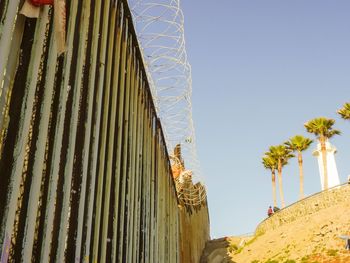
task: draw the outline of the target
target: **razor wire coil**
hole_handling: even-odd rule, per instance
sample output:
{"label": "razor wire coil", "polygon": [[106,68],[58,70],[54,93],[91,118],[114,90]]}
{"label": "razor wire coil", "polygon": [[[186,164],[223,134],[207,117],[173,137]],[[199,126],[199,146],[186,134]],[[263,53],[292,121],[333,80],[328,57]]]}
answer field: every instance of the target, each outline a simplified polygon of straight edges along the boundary
{"label": "razor wire coil", "polygon": [[[191,102],[192,90],[192,80],[191,69],[186,52],[184,32],[184,16],[180,6],[180,0],[129,0],[129,4],[131,9],[139,43],[142,50],[148,76],[158,115],[160,117],[165,136],[168,149],[170,151],[176,147],[176,145],[181,144],[182,157],[186,167],[186,171],[191,171],[191,177],[192,185],[198,185],[202,180],[196,148],[196,144],[195,131],[192,116],[192,106]],[[194,199],[199,199],[195,202],[202,202],[206,197],[204,185],[203,187],[189,187],[184,195],[183,201],[187,204],[187,198],[192,205]],[[177,185],[181,184],[175,179]]]}

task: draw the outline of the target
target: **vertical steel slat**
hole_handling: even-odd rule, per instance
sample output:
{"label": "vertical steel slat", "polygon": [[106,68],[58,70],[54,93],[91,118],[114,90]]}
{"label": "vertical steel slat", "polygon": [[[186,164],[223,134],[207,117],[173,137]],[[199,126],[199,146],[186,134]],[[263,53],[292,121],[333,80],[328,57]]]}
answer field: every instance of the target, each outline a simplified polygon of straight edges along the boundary
{"label": "vertical steel slat", "polygon": [[155,135],[153,127],[154,119],[153,110],[151,110],[150,113],[150,140],[151,140],[149,148],[150,163],[148,164],[150,165],[149,169],[150,173],[149,182],[149,219],[150,226],[149,245],[149,255],[150,261],[152,261],[156,260],[154,253],[154,245],[157,222],[153,215],[154,195],[154,188],[153,190],[154,182],[154,178],[155,174],[154,169],[154,151],[155,139]]}
{"label": "vertical steel slat", "polygon": [[[160,200],[161,206],[161,210],[160,208],[161,214],[161,221],[159,222],[161,238],[157,241],[161,244],[161,261],[162,259],[164,263],[166,259],[165,257],[166,255],[166,246],[165,237],[166,217],[166,191],[167,181],[166,174],[165,172],[163,177],[162,175],[162,192]],[[163,168],[163,173],[165,169],[165,167],[164,162],[162,166]]]}
{"label": "vertical steel slat", "polygon": [[[118,108],[117,136],[116,151],[115,177],[114,196],[115,199],[114,202],[115,205],[113,219],[114,217],[113,227],[112,250],[112,262],[119,262],[119,244],[120,246],[119,240],[120,236],[119,235],[121,224],[119,218],[123,216],[120,210],[120,201],[121,189],[122,185],[121,182],[124,178],[122,172],[122,156],[125,156],[123,143],[124,139],[125,127],[124,121],[125,99],[125,94],[126,90],[125,81],[127,51],[128,33],[128,24],[125,18],[124,24],[121,28],[121,34],[123,35],[121,53],[120,79],[119,83]],[[122,10],[124,8],[122,4],[121,6]]]}
{"label": "vertical steel slat", "polygon": [[128,212],[127,233],[127,262],[132,262],[132,256],[133,248],[132,246],[134,237],[133,236],[133,232],[132,225],[133,227],[134,205],[134,197],[135,167],[134,169],[135,161],[135,143],[136,131],[135,127],[136,123],[135,109],[136,99],[137,90],[135,88],[136,66],[135,50],[133,46],[132,51],[132,55],[131,78],[131,82],[130,86],[131,90],[130,101],[130,110],[129,114],[130,118],[130,123],[129,136],[131,140],[130,143],[130,150],[129,154],[130,158],[129,173],[128,196],[128,209],[127,214]]}
{"label": "vertical steel slat", "polygon": [[[73,97],[72,112],[69,128],[69,133],[67,155],[67,160],[64,169],[64,173],[63,204],[60,219],[61,220],[60,224],[57,254],[56,259],[57,262],[64,262],[66,248],[68,227],[67,226],[67,222],[69,222],[70,212],[70,204],[73,168],[74,163],[75,147],[77,134],[77,130],[79,110],[79,105],[81,94],[82,81],[85,59],[87,32],[88,34],[89,12],[85,14],[89,7],[89,1],[83,1],[82,14],[79,22],[77,19],[78,3],[72,0],[70,10],[70,22],[68,28],[68,50],[73,51],[76,23],[80,23],[80,34],[76,66],[75,78],[73,90]],[[71,72],[66,70],[67,77],[64,81],[69,81],[69,75]],[[70,63],[74,63],[73,62],[70,58]]]}
{"label": "vertical steel slat", "polygon": [[154,241],[153,248],[153,254],[154,260],[158,260],[158,225],[159,223],[157,219],[158,212],[157,207],[157,202],[159,197],[158,192],[158,188],[160,176],[162,175],[162,169],[161,164],[159,161],[160,156],[159,145],[159,136],[157,128],[154,132],[155,136],[155,138],[154,143],[155,141],[154,152],[155,158],[154,163],[155,161],[154,168],[154,179],[153,192],[154,190],[153,206],[152,204],[153,210],[152,215],[154,222],[154,230],[153,243]]}
{"label": "vertical steel slat", "polygon": [[171,233],[172,235],[171,226],[172,223],[171,218],[172,220],[171,216],[170,218],[171,214],[172,197],[171,190],[171,180],[170,182],[171,177],[169,171],[168,172],[166,178],[167,182],[167,186],[168,190],[167,195],[167,199],[168,199],[166,207],[167,209],[167,216],[166,221],[168,222],[167,227],[167,236],[166,234],[167,242],[167,258],[168,262],[171,262],[172,255],[171,250]]}
{"label": "vertical steel slat", "polygon": [[160,213],[159,208],[158,210],[160,200],[159,189],[163,176],[166,175],[164,168],[164,165],[162,160],[163,156],[162,155],[162,151],[160,145],[160,136],[158,128],[158,122],[159,121],[157,118],[155,126],[156,140],[156,173],[155,186],[155,199],[154,206],[155,214],[154,216],[157,223],[156,222],[155,233],[155,254],[158,260],[158,256],[160,252],[160,249],[158,245],[160,241],[159,236],[159,224],[161,224],[157,215]]}
{"label": "vertical steel slat", "polygon": [[[3,16],[5,15],[7,8],[7,7],[9,0],[0,0],[0,20],[3,20]],[[0,32],[2,31],[2,27],[0,24]]]}
{"label": "vertical steel slat", "polygon": [[168,262],[166,261],[167,249],[167,241],[166,243],[167,235],[166,231],[167,225],[167,219],[166,215],[167,211],[166,204],[167,206],[167,193],[169,188],[167,188],[168,184],[167,175],[169,175],[165,172],[166,170],[166,166],[164,162],[163,164],[163,172],[164,170],[163,182],[164,188],[163,186],[162,203],[162,222],[161,226],[162,232],[161,230],[162,236],[160,243],[163,245],[162,250],[162,258],[164,262]]}
{"label": "vertical steel slat", "polygon": [[133,262],[140,262],[140,255],[141,251],[140,242],[142,239],[141,235],[143,233],[140,228],[142,217],[142,212],[141,208],[142,202],[142,191],[143,183],[142,166],[141,168],[143,155],[142,156],[143,142],[143,134],[144,128],[143,124],[144,114],[144,102],[143,93],[144,91],[142,73],[140,73],[139,86],[140,86],[139,91],[139,103],[138,101],[139,106],[138,123],[138,144],[136,169],[136,175],[138,179],[138,186],[137,193],[138,197],[137,202],[137,208],[138,214],[136,218],[136,226],[137,232],[136,247],[135,251],[137,259]]}
{"label": "vertical steel slat", "polygon": [[156,217],[156,211],[157,211],[155,206],[156,204],[157,192],[157,185],[156,183],[158,179],[159,174],[157,165],[159,165],[157,158],[158,158],[158,141],[159,139],[157,129],[155,128],[154,127],[156,123],[156,115],[154,114],[153,126],[152,131],[153,129],[154,143],[152,151],[153,155],[153,166],[152,193],[152,197],[151,216],[153,221],[154,229],[153,237],[152,250],[153,257],[156,259],[157,251],[157,225],[158,223]]}
{"label": "vertical steel slat", "polygon": [[[158,212],[157,215],[157,244],[158,254],[157,252],[158,260],[162,259],[161,258],[162,248],[162,227],[163,223],[162,218],[162,206],[163,190],[164,178],[165,174],[164,169],[164,162],[160,162],[160,166],[159,167],[160,171],[160,175],[159,180],[158,189],[157,212]],[[160,153],[160,159],[163,155],[163,152]]]}
{"label": "vertical steel slat", "polygon": [[149,190],[148,196],[149,194],[148,203],[148,211],[149,215],[148,216],[149,228],[149,232],[148,241],[149,239],[148,253],[149,261],[152,262],[153,260],[153,238],[155,231],[155,226],[152,213],[152,206],[153,200],[152,191],[153,169],[153,150],[154,136],[152,127],[153,117],[152,111],[150,109],[149,132],[149,140],[150,140],[148,149],[149,163],[149,176],[148,180],[149,188],[148,192]]}
{"label": "vertical steel slat", "polygon": [[151,125],[150,127],[151,131],[151,135],[150,156],[151,157],[150,164],[150,208],[149,206],[150,212],[150,224],[151,228],[150,243],[150,259],[151,261],[155,260],[154,250],[155,244],[155,236],[157,224],[157,222],[154,217],[154,202],[155,194],[154,190],[155,170],[155,144],[156,136],[154,132],[154,113],[152,110],[151,117]]}
{"label": "vertical steel slat", "polygon": [[[174,211],[174,196],[171,190],[169,192],[169,223],[170,221],[169,227],[170,231],[169,232],[169,248],[168,246],[169,254],[169,262],[171,263],[175,262],[176,255],[175,254],[176,251],[175,251],[174,247],[176,247],[176,244],[174,242],[175,231],[174,230],[174,220],[175,214],[173,213]],[[168,188],[171,189],[172,189],[172,181],[171,183],[172,178],[170,175],[168,178]]]}
{"label": "vertical steel slat", "polygon": [[148,177],[148,165],[147,167],[148,150],[148,102],[146,92],[144,94],[145,106],[144,121],[143,126],[144,124],[143,145],[143,159],[142,168],[143,186],[142,184],[143,192],[143,223],[142,227],[143,233],[143,261],[141,262],[149,262],[147,256],[147,249],[148,241],[147,239],[149,232],[148,224],[147,219],[148,219],[147,215],[148,211],[147,212],[148,192],[148,183],[147,185]]}
{"label": "vertical steel slat", "polygon": [[172,222],[172,233],[171,235],[172,239],[171,250],[173,254],[171,258],[172,258],[172,263],[177,263],[178,261],[178,241],[177,243],[178,235],[177,226],[176,222],[178,221],[178,214],[176,209],[178,209],[177,205],[176,196],[175,198],[173,191],[172,193],[172,197],[173,195],[172,202],[172,216],[171,214]]}
{"label": "vertical steel slat", "polygon": [[169,217],[170,215],[170,209],[171,201],[170,203],[171,197],[171,190],[170,192],[171,186],[169,182],[169,176],[166,176],[167,188],[168,189],[167,193],[167,197],[166,210],[167,210],[166,215],[166,220],[167,224],[166,225],[167,231],[166,236],[167,244],[166,253],[167,251],[166,257],[166,261],[169,262],[170,262],[170,232],[171,222]]}
{"label": "vertical steel slat", "polygon": [[127,255],[127,249],[128,231],[127,233],[128,225],[128,219],[129,215],[127,211],[129,206],[129,195],[128,188],[129,190],[130,170],[130,147],[129,147],[131,140],[130,132],[131,130],[130,124],[131,98],[131,79],[132,75],[131,70],[133,61],[132,60],[132,51],[133,39],[129,35],[128,42],[127,59],[126,82],[125,104],[124,125],[124,135],[123,144],[124,148],[123,153],[124,157],[123,158],[122,169],[123,173],[122,178],[123,178],[122,185],[122,199],[121,203],[122,219],[120,223],[121,230],[120,241],[121,262],[125,262]]}
{"label": "vertical steel slat", "polygon": [[[168,245],[168,261],[169,263],[173,263],[174,261],[174,256],[175,258],[174,251],[172,251],[172,249],[174,247],[173,238],[174,234],[173,229],[173,197],[171,189],[171,176],[167,176],[169,177],[167,178],[169,193],[168,191],[169,199],[168,197],[169,202],[167,206],[168,206],[168,212],[169,210],[168,219],[168,226],[169,230],[168,237],[169,240]],[[158,127],[157,125],[157,129],[158,131]]]}
{"label": "vertical steel slat", "polygon": [[174,237],[173,235],[174,248],[173,252],[174,256],[174,262],[177,263],[181,260],[179,256],[180,252],[179,239],[179,214],[181,211],[178,206],[178,202],[176,190],[174,190],[174,181],[172,176],[170,164],[168,163],[167,162],[168,171],[170,179],[171,186],[173,198],[173,216],[174,220],[173,225]]}
{"label": "vertical steel slat", "polygon": [[19,0],[12,0],[8,2],[8,4],[7,9],[5,15],[4,13],[5,18],[3,18],[2,23],[0,30],[0,46],[1,50],[0,55],[0,97],[6,95],[1,92],[5,69],[12,46],[11,45],[12,35],[17,16],[18,7],[20,2]]}
{"label": "vertical steel slat", "polygon": [[165,218],[165,208],[166,196],[165,192],[166,186],[166,176],[162,176],[162,180],[161,178],[162,183],[160,201],[160,206],[161,204],[160,211],[160,221],[158,222],[160,231],[160,236],[159,243],[161,247],[160,248],[160,256],[159,260],[160,260],[163,262],[165,262],[165,230],[165,223],[166,225]]}
{"label": "vertical steel slat", "polygon": [[163,224],[163,201],[164,195],[163,197],[164,181],[164,175],[163,171],[164,165],[162,162],[161,166],[162,170],[162,175],[159,180],[160,185],[159,183],[158,189],[159,193],[158,198],[158,215],[157,219],[158,223],[157,225],[158,239],[158,260],[162,260],[163,246],[164,245],[163,240],[163,234],[162,230]]}
{"label": "vertical steel slat", "polygon": [[[6,126],[7,121],[6,120],[7,116],[5,116],[5,110],[8,94],[12,90],[13,82],[15,78],[16,70],[19,62],[20,48],[23,34],[25,19],[23,16],[19,16],[16,21],[13,34],[11,41],[11,47],[6,67],[6,74],[5,72],[2,84],[0,80],[0,158],[2,153],[2,139],[1,137],[4,130],[8,128]],[[3,52],[1,46],[0,47],[1,54]]]}
{"label": "vertical steel slat", "polygon": [[[167,225],[168,219],[168,191],[164,191],[164,217],[163,219],[165,224],[164,224],[163,228],[164,234],[163,232],[164,244],[164,258],[165,262],[169,262],[168,257],[168,223]],[[164,181],[165,179],[165,189],[169,189],[168,186],[168,179],[165,175]]]}
{"label": "vertical steel slat", "polygon": [[144,252],[145,262],[150,262],[149,253],[149,237],[150,233],[149,212],[149,198],[150,200],[149,191],[149,144],[150,140],[149,127],[149,117],[150,119],[149,112],[150,104],[148,100],[149,98],[148,93],[146,96],[147,104],[146,104],[145,125],[145,160],[144,165],[145,189],[145,193],[144,191],[145,199],[145,204],[144,202],[145,209],[144,214],[145,212],[145,222],[144,226],[145,236],[145,247]]}
{"label": "vertical steel slat", "polygon": [[152,114],[151,129],[152,142],[151,153],[151,166],[150,191],[150,197],[151,195],[150,202],[150,215],[152,231],[151,235],[150,250],[151,259],[152,261],[156,260],[155,255],[155,251],[156,251],[155,247],[156,245],[155,241],[157,222],[154,215],[154,201],[156,196],[155,193],[155,182],[156,170],[155,163],[156,153],[155,155],[156,147],[156,141],[157,137],[155,132],[154,129],[154,124],[155,116],[156,115]]}
{"label": "vertical steel slat", "polygon": [[[180,236],[180,215],[181,211],[182,210],[178,209],[178,213],[176,215],[177,219],[176,224],[176,230],[177,234],[176,239],[176,243],[177,245],[176,244],[177,258],[177,262],[180,262],[181,258],[180,256],[181,254]],[[178,204],[178,200],[176,203]]]}
{"label": "vertical steel slat", "polygon": [[[25,149],[24,145],[26,144],[29,133],[30,124],[34,101],[35,92],[37,84],[37,76],[39,71],[41,56],[43,49],[46,29],[46,25],[48,22],[48,8],[44,8],[41,12],[41,15],[37,22],[33,45],[31,53],[33,58],[30,62],[25,88],[25,92],[21,109],[21,116],[19,120],[19,129],[15,144],[14,155],[14,162],[12,165],[13,168],[11,173],[10,194],[7,201],[7,206],[4,213],[5,225],[1,226],[0,240],[3,240],[4,236],[11,236],[12,234],[16,210],[16,205],[19,195],[19,191],[25,153]],[[5,252],[2,248],[2,254]]]}
{"label": "vertical steel slat", "polygon": [[[123,13],[116,17],[117,8],[113,6],[112,11],[112,15],[110,27],[110,37],[114,38],[110,40],[110,44],[108,52],[108,58],[107,81],[105,85],[107,89],[112,88],[111,99],[110,113],[109,122],[107,118],[109,127],[108,132],[110,142],[108,143],[107,150],[107,155],[106,157],[107,161],[106,172],[104,173],[106,178],[105,184],[104,201],[104,208],[102,222],[102,231],[100,241],[100,246],[101,254],[100,261],[101,263],[106,262],[106,258],[109,221],[110,201],[110,197],[113,159],[115,135],[117,102],[118,86],[119,74],[120,58],[119,60],[121,45],[121,30],[120,26],[122,23],[123,17]],[[114,45],[115,30],[115,26],[116,22],[118,27],[116,38],[116,42]],[[114,70],[114,75],[112,72],[112,64],[114,64],[113,68]],[[112,84],[111,83],[111,79],[109,79],[113,77]],[[121,21],[117,23],[117,19]],[[109,105],[106,102],[105,105]]]}
{"label": "vertical steel slat", "polygon": [[[141,244],[140,250],[141,248],[141,262],[145,262],[146,234],[146,164],[146,158],[147,154],[146,153],[146,133],[147,129],[146,120],[147,108],[146,93],[144,88],[142,91],[143,108],[142,115],[142,147],[141,149],[142,153],[142,157],[140,166],[140,174],[142,182],[141,185],[141,213],[140,220],[141,218],[140,225],[141,233],[140,237],[141,239]],[[145,83],[143,83],[143,87],[145,87]]]}
{"label": "vertical steel slat", "polygon": [[159,224],[160,224],[158,216],[160,211],[159,211],[158,207],[159,207],[160,190],[161,180],[164,175],[162,158],[162,154],[161,149],[159,143],[160,138],[158,129],[156,129],[157,138],[156,143],[156,155],[157,164],[156,169],[155,187],[155,200],[154,205],[155,213],[154,215],[156,223],[155,232],[155,256],[158,261],[159,255],[159,229]]}
{"label": "vertical steel slat", "polygon": [[131,229],[133,218],[133,208],[134,198],[133,194],[134,180],[134,146],[134,122],[135,86],[134,88],[135,82],[135,70],[136,65],[135,56],[135,50],[133,45],[130,50],[131,54],[131,58],[130,81],[130,93],[129,130],[128,137],[129,135],[129,141],[128,164],[128,172],[126,204],[127,204],[126,211],[127,215],[128,215],[126,223],[126,232],[125,230],[126,237],[125,248],[126,246],[125,253],[126,261],[130,262],[132,255],[132,248],[131,248],[133,236],[132,235],[132,227]]}
{"label": "vertical steel slat", "polygon": [[56,70],[57,53],[57,49],[51,34],[50,46],[47,67],[47,71],[43,100],[38,118],[40,119],[39,132],[36,143],[36,149],[33,167],[33,177],[29,197],[28,208],[25,234],[23,243],[24,245],[22,254],[23,258],[30,259],[32,258],[32,252],[34,240],[34,235],[38,210],[38,206],[40,195],[40,191],[44,166],[45,153],[49,122],[51,105],[53,94],[54,83]]}
{"label": "vertical steel slat", "polygon": [[[147,233],[146,216],[146,195],[147,169],[146,165],[147,151],[146,152],[147,146],[147,114],[148,102],[146,96],[146,91],[143,89],[142,97],[144,102],[143,105],[143,110],[142,127],[143,131],[142,136],[142,153],[141,168],[141,172],[140,176],[142,177],[141,192],[141,223],[140,221],[141,234],[140,255],[141,261],[142,263],[146,262],[146,237]],[[143,88],[145,85],[143,82]]]}
{"label": "vertical steel slat", "polygon": [[[168,240],[166,249],[167,255],[167,262],[172,263],[173,259],[171,258],[173,257],[171,249],[170,249],[173,244],[172,242],[173,236],[172,226],[173,222],[172,213],[172,207],[173,203],[172,200],[172,196],[171,191],[168,191],[167,194],[168,196],[166,205],[167,211],[167,223],[168,221],[167,227],[168,231],[167,236],[166,236]],[[167,189],[171,189],[171,187],[170,176],[166,176],[167,188]],[[158,131],[158,122],[157,124],[157,133]]]}
{"label": "vertical steel slat", "polygon": [[119,106],[118,102],[121,101],[120,94],[122,89],[120,86],[120,82],[125,72],[121,64],[123,63],[122,58],[122,44],[124,21],[124,10],[122,5],[116,3],[118,10],[118,19],[114,34],[117,35],[117,44],[115,47],[114,57],[113,84],[114,88],[113,101],[113,132],[111,132],[113,139],[113,143],[109,143],[110,155],[110,162],[108,165],[109,173],[111,173],[110,189],[108,195],[108,199],[109,205],[108,210],[106,215],[108,219],[106,226],[106,233],[108,237],[108,243],[106,248],[106,252],[109,257],[105,260],[108,262],[113,261],[113,238],[115,226],[116,219],[114,213],[118,206],[115,201],[115,193],[118,192],[119,194],[119,189],[115,189],[116,181],[120,178],[116,171],[116,163],[119,145],[118,144],[118,137],[122,138],[121,130],[118,129],[120,125],[119,122],[119,114],[123,114],[119,110]]}
{"label": "vertical steel slat", "polygon": [[[148,103],[147,108],[147,118],[146,122],[147,126],[146,128],[147,130],[146,143],[147,141],[146,148],[146,153],[147,151],[146,158],[146,191],[146,228],[147,232],[146,238],[147,242],[146,243],[145,256],[146,262],[150,262],[150,237],[152,233],[152,229],[150,217],[150,200],[151,198],[150,193],[150,189],[151,167],[151,143],[152,139],[151,126],[151,103]],[[149,95],[147,95],[147,99],[149,100],[150,99]]]}
{"label": "vertical steel slat", "polygon": [[100,108],[103,108],[103,112],[99,109],[99,119],[96,120],[96,125],[102,125],[98,127],[99,131],[100,140],[98,145],[99,151],[99,155],[97,160],[98,164],[98,171],[96,171],[97,180],[97,189],[95,201],[95,207],[94,209],[95,219],[93,231],[93,237],[92,260],[94,262],[98,262],[99,241],[100,233],[100,224],[101,212],[103,184],[105,178],[104,173],[104,160],[106,143],[107,129],[108,112],[109,98],[109,94],[110,88],[107,83],[109,83],[109,79],[106,79],[106,73],[109,69],[108,58],[108,53],[110,45],[108,45],[108,41],[110,36],[108,36],[109,24],[114,21],[113,16],[111,19],[111,5],[110,1],[105,1],[103,11],[103,16],[108,18],[103,21],[102,27],[103,37],[101,49],[101,58],[100,56],[101,70],[99,76],[99,80],[98,85],[100,85],[101,93],[103,90],[104,98],[100,97],[99,98],[102,104],[102,98],[104,101],[104,107],[100,104]]}
{"label": "vertical steel slat", "polygon": [[[112,63],[112,58],[114,43],[114,31],[116,11],[114,7],[110,8],[112,4],[106,3],[104,7],[104,16],[108,13],[110,14],[108,29],[109,31],[106,49],[105,66],[104,94],[103,103],[103,108],[101,124],[100,131],[99,154],[99,168],[97,172],[98,176],[98,182],[95,209],[94,235],[93,252],[93,262],[103,262],[106,260],[102,258],[105,257],[104,251],[106,242],[101,235],[100,230],[101,226],[101,217],[103,213],[102,206],[106,205],[102,203],[104,194],[103,189],[108,186],[108,180],[107,182],[108,175],[105,170],[105,162],[107,142],[108,126],[109,116],[110,90]],[[101,255],[98,261],[99,254]]]}
{"label": "vertical steel slat", "polygon": [[150,263],[152,259],[151,248],[151,247],[153,240],[154,228],[151,210],[152,201],[152,167],[153,157],[152,150],[153,142],[154,138],[152,128],[153,114],[151,105],[150,104],[149,111],[149,120],[148,127],[149,131],[148,138],[149,136],[148,153],[148,157],[149,155],[148,162],[148,201],[147,205],[148,209],[148,214],[147,216],[149,225],[148,246],[148,250],[147,248],[149,261]]}
{"label": "vertical steel slat", "polygon": [[[164,211],[163,220],[165,222],[169,222],[169,215],[168,211],[169,203],[169,190],[171,189],[169,184],[169,180],[171,177],[168,169],[168,165],[167,161],[163,161],[164,181],[167,191],[164,191],[164,200],[163,207]],[[169,224],[165,224],[163,227],[163,235],[164,249],[163,247],[164,254],[164,258],[167,262],[171,261],[169,259],[169,244],[168,239],[169,241],[169,235],[168,230]],[[164,151],[163,152],[163,158],[167,158]]]}
{"label": "vertical steel slat", "polygon": [[[86,239],[83,250],[84,250],[84,262],[90,262],[90,248],[92,232],[92,227],[93,211],[95,199],[95,187],[97,174],[96,172],[97,168],[99,143],[100,125],[104,76],[106,52],[108,26],[109,20],[109,15],[104,14],[101,17],[102,5],[107,5],[106,1],[96,1],[94,17],[97,18],[102,17],[102,31],[100,34],[100,19],[96,19],[94,23],[93,36],[91,66],[91,72],[89,84],[89,89],[96,88],[96,97],[94,98],[90,97],[90,103],[94,100],[96,112],[92,113],[92,108],[89,114],[89,118],[93,118],[93,123],[91,129],[92,134],[91,143],[91,156],[89,161],[91,165],[89,171],[87,171],[88,175],[91,179],[88,187],[88,191],[86,227]],[[83,165],[83,169],[88,169],[88,164],[86,160]],[[94,113],[94,119],[92,116]]]}
{"label": "vertical steel slat", "polygon": [[[172,191],[173,201],[172,209],[173,213],[172,215],[173,221],[173,236],[172,234],[173,245],[171,245],[171,248],[173,252],[173,254],[172,258],[174,263],[178,263],[179,261],[179,247],[178,242],[179,238],[178,229],[179,215],[179,210],[175,191]],[[171,178],[171,189],[173,185],[172,180],[172,176]]]}
{"label": "vertical steel slat", "polygon": [[[86,223],[84,215],[87,214],[85,210],[85,201],[89,199],[90,193],[88,188],[87,190],[87,182],[89,174],[88,170],[92,125],[93,99],[94,99],[96,67],[97,55],[98,37],[93,36],[98,34],[100,19],[96,19],[96,12],[99,12],[101,6],[92,0],[86,10],[87,15],[94,11],[94,16],[89,15],[89,34],[92,35],[88,39],[90,46],[90,58],[85,60],[89,67],[88,72],[83,74],[88,74],[87,87],[87,102],[86,119],[84,120],[85,132],[82,153],[82,174],[81,191],[79,200],[78,217],[79,219],[77,229],[75,253],[76,261],[81,261],[81,257],[83,242],[87,242],[83,238],[84,223]],[[83,262],[87,259],[87,255],[84,252],[86,251],[84,245]],[[92,11],[90,4],[93,4],[94,9]],[[100,3],[102,1],[96,1]],[[90,180],[92,179],[90,175]]]}
{"label": "vertical steel slat", "polygon": [[145,167],[146,171],[145,174],[146,184],[145,182],[146,187],[145,196],[146,194],[145,207],[145,214],[146,218],[145,220],[146,224],[145,225],[146,238],[145,247],[145,260],[146,262],[150,262],[150,242],[151,238],[150,237],[152,233],[152,229],[150,217],[150,180],[151,174],[150,176],[151,163],[150,165],[151,159],[150,151],[151,143],[151,139],[152,141],[150,127],[151,116],[150,112],[151,104],[149,100],[149,94],[146,95],[146,96],[148,103],[147,102],[146,117],[146,147],[145,151],[146,151]]}
{"label": "vertical steel slat", "polygon": [[[168,173],[167,166],[167,162],[163,160],[162,164],[163,172],[163,177],[162,175],[164,187],[162,195],[161,202],[162,200],[162,205],[161,209],[162,213],[161,234],[161,238],[157,241],[163,244],[162,250],[163,256],[163,260],[168,260],[167,257],[167,241],[166,243],[167,235],[166,230],[167,226],[166,221],[167,223],[167,202],[168,202],[167,198],[167,194],[169,190],[168,185],[169,171]],[[162,151],[162,152],[162,156],[164,159],[165,155],[164,151]],[[165,190],[164,189],[167,189],[167,191]]]}
{"label": "vertical steel slat", "polygon": [[140,85],[139,65],[138,62],[136,66],[135,79],[135,86],[134,119],[134,131],[133,135],[134,145],[134,154],[133,152],[134,160],[134,166],[133,164],[134,169],[133,174],[134,178],[133,197],[133,206],[132,227],[133,233],[132,233],[131,254],[131,262],[137,262],[137,245],[138,247],[137,238],[138,234],[137,220],[139,216],[138,205],[138,200],[139,196],[138,193],[139,177],[138,170],[139,148],[139,143],[140,127],[139,129],[140,119],[139,115],[140,111]]}
{"label": "vertical steel slat", "polygon": [[151,128],[152,142],[150,152],[151,150],[150,156],[151,154],[151,168],[150,189],[150,215],[152,231],[151,235],[150,248],[150,252],[151,260],[156,260],[156,254],[155,256],[156,248],[156,239],[156,235],[157,221],[154,215],[154,201],[156,197],[155,190],[155,183],[156,169],[155,165],[156,161],[156,142],[157,136],[154,129],[155,116],[153,111],[152,110]]}

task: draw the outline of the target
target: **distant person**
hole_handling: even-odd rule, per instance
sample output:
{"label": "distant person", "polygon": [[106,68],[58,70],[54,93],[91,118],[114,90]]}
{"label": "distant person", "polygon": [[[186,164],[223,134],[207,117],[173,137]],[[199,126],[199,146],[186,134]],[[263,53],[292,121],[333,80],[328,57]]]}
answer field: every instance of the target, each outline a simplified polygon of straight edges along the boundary
{"label": "distant person", "polygon": [[348,175],[348,184],[350,184],[350,175]]}
{"label": "distant person", "polygon": [[279,208],[275,206],[273,209],[273,211],[274,213],[280,210]]}
{"label": "distant person", "polygon": [[273,207],[269,206],[268,211],[267,213],[269,217],[274,213],[272,208]]}

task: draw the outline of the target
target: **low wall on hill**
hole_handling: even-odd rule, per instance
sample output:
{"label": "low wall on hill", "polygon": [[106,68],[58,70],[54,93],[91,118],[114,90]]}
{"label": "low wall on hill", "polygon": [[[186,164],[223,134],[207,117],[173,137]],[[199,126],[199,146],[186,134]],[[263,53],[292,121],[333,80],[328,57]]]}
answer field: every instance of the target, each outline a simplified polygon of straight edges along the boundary
{"label": "low wall on hill", "polygon": [[320,192],[295,203],[277,212],[272,216],[268,218],[259,224],[255,232],[256,235],[264,233],[270,230],[275,229],[283,225],[287,224],[296,220],[302,217],[306,218],[311,215],[323,209],[331,207],[345,201],[350,202],[350,184],[345,184],[329,189],[329,190]]}

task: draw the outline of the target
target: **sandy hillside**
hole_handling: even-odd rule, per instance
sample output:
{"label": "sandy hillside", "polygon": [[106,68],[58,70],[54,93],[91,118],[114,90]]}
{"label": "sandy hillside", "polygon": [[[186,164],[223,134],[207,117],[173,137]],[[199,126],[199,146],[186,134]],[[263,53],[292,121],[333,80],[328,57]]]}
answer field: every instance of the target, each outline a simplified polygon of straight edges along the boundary
{"label": "sandy hillside", "polygon": [[268,231],[264,234],[253,238],[249,241],[241,248],[237,248],[237,242],[231,241],[230,254],[233,262],[240,263],[278,263],[276,262],[287,263],[299,262],[306,263],[350,263],[350,251],[345,250],[345,242],[338,237],[341,235],[350,235],[350,202],[343,202],[335,206],[320,211],[307,217],[301,218],[293,222],[283,226],[275,230]]}

